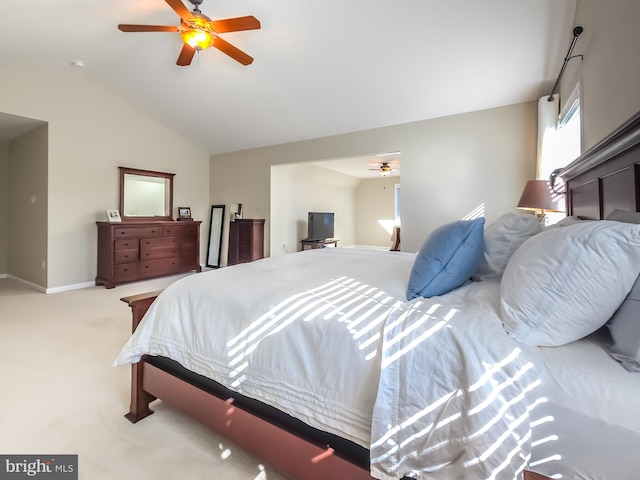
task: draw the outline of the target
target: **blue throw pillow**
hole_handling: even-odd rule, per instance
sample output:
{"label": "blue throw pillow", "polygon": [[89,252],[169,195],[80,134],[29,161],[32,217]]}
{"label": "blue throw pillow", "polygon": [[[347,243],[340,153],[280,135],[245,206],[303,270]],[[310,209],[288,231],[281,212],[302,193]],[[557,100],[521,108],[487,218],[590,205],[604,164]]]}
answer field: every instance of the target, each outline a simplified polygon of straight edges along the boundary
{"label": "blue throw pillow", "polygon": [[460,286],[473,275],[484,257],[484,228],[485,220],[484,217],[476,219],[456,221],[444,225],[433,231],[425,241],[417,255],[410,275],[407,293],[408,300],[421,296],[426,298],[434,296],[442,295]]}

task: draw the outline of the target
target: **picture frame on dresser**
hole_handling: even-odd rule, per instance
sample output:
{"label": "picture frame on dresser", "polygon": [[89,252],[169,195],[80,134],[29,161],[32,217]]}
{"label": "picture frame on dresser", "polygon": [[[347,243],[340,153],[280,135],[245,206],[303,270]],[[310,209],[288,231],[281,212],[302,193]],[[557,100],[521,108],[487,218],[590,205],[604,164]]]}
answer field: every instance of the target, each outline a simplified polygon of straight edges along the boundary
{"label": "picture frame on dresser", "polygon": [[178,207],[178,216],[177,220],[180,221],[191,221],[192,219],[191,212],[191,208],[189,207]]}
{"label": "picture frame on dresser", "polygon": [[219,268],[221,252],[225,210],[225,205],[212,205],[211,208],[209,230],[209,234],[206,266],[210,268]]}
{"label": "picture frame on dresser", "polygon": [[122,220],[118,209],[108,209],[106,210],[107,216],[107,220],[110,222],[121,222]]}

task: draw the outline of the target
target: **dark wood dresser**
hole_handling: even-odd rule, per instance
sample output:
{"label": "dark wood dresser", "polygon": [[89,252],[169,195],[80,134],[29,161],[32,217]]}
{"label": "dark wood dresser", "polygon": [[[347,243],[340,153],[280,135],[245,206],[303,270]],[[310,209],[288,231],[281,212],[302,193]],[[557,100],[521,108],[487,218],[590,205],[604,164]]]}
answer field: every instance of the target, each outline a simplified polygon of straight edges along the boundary
{"label": "dark wood dresser", "polygon": [[179,222],[175,221],[162,221],[140,222],[96,222],[98,227],[98,253],[96,285],[105,285],[108,289],[122,283],[191,271],[201,272],[199,260],[200,221]]}
{"label": "dark wood dresser", "polygon": [[264,219],[238,219],[230,223],[229,236],[228,261],[228,265],[232,265],[250,262],[264,257]]}

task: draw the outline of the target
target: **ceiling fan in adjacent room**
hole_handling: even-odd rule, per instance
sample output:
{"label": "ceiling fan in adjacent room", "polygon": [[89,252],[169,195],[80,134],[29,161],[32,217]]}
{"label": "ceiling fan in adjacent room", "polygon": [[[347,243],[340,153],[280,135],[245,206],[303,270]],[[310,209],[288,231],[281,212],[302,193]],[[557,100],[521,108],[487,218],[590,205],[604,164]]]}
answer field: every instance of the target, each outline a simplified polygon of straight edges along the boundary
{"label": "ceiling fan in adjacent room", "polygon": [[390,162],[382,162],[378,167],[374,168],[370,168],[369,170],[373,171],[377,171],[379,172],[381,176],[387,176],[391,174],[391,172],[398,171],[400,170],[394,169],[389,164],[389,163]]}
{"label": "ceiling fan in adjacent room", "polygon": [[236,47],[221,38],[219,34],[224,33],[256,29],[260,29],[260,23],[254,16],[248,16],[217,20],[212,20],[201,12],[198,7],[204,0],[187,0],[195,6],[192,12],[179,0],[165,0],[181,19],[181,26],[136,25],[130,24],[119,24],[117,28],[124,32],[179,32],[184,44],[177,61],[177,66],[189,66],[196,52],[212,46],[244,65],[248,65],[253,62],[253,58]]}

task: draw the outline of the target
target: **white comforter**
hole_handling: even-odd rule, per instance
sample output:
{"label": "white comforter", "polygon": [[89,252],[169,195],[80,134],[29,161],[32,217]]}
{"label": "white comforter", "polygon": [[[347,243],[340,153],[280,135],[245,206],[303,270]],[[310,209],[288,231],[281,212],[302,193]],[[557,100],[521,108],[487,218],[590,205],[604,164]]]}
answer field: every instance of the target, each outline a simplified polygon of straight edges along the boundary
{"label": "white comforter", "polygon": [[300,252],[186,277],[163,291],[118,356],[115,365],[137,362],[143,354],[166,356],[245,395],[269,403],[315,427],[341,436],[371,449],[372,476],[384,479],[397,479],[407,474],[423,479],[516,478],[527,463],[530,440],[529,412],[535,404],[536,371],[502,330],[497,314],[498,283],[473,282],[445,296],[405,302],[406,284],[415,255],[353,248],[339,248]]}

